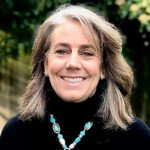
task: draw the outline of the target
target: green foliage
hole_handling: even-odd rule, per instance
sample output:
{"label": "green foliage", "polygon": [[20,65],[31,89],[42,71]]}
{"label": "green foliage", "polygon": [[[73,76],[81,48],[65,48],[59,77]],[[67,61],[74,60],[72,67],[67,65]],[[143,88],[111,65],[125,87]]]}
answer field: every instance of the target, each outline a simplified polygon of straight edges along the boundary
{"label": "green foliage", "polygon": [[[125,19],[123,18],[127,17],[131,20],[135,19],[139,21],[140,25],[139,31],[142,32],[145,28],[147,32],[150,32],[150,1],[148,0],[125,0],[127,1],[123,0],[116,0],[116,6],[117,4],[119,8],[119,13],[122,19]],[[117,1],[123,1],[123,3],[119,5],[119,3],[117,3]]]}
{"label": "green foliage", "polygon": [[[0,17],[2,21],[0,23],[0,65],[7,57],[11,57],[18,58],[20,53],[22,54],[25,53],[31,53],[31,49],[32,45],[34,32],[43,21],[48,14],[55,8],[59,5],[59,1],[57,0],[35,0],[37,1],[27,0],[16,1],[14,0],[5,0],[4,2],[0,1]],[[68,0],[62,0],[62,4],[70,1]]]}
{"label": "green foliage", "polygon": [[17,53],[19,52],[16,51],[17,47],[17,42],[16,40],[12,38],[12,35],[1,30],[0,31],[0,57],[1,63],[4,59],[5,61],[8,56],[13,56],[11,55],[16,56],[17,56]]}

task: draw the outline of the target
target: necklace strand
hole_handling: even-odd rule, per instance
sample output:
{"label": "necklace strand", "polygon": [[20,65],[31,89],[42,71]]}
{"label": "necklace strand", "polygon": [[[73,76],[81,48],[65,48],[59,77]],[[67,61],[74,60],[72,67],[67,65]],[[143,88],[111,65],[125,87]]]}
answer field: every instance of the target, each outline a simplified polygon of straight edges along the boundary
{"label": "necklace strand", "polygon": [[55,122],[57,121],[56,120],[52,114],[50,114],[50,121],[53,125],[52,126],[53,131],[57,134],[57,139],[58,137],[59,143],[63,146],[61,147],[65,150],[70,150],[74,148],[81,140],[83,137],[84,135],[85,137],[85,132],[91,128],[93,124],[93,122],[87,122],[84,126],[84,130],[80,131],[80,132],[79,136],[75,139],[73,143],[69,145],[69,148],[66,144],[65,139],[64,139],[62,134],[60,134],[61,129],[60,128],[59,124]]}

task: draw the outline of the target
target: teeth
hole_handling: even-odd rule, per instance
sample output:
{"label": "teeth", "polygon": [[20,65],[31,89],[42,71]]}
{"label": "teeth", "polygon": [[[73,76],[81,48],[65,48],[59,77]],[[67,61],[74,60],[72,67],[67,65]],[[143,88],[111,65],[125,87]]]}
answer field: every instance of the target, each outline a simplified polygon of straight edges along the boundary
{"label": "teeth", "polygon": [[63,77],[63,79],[67,81],[75,83],[73,82],[79,82],[84,80],[85,79],[80,77],[76,78]]}

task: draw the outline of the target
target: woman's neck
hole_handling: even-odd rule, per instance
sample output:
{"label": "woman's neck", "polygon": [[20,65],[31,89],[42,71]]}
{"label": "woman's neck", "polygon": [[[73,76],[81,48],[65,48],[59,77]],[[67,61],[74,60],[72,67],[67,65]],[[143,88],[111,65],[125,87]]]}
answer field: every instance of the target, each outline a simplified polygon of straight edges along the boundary
{"label": "woman's neck", "polygon": [[77,103],[73,102],[67,102],[61,99],[55,92],[51,87],[48,87],[50,90],[47,91],[47,112],[53,114],[57,120],[58,118],[59,120],[64,122],[69,121],[69,120],[74,122],[79,121],[87,121],[87,119],[92,119],[93,116],[97,114],[98,110],[99,110],[102,99],[102,94],[104,90],[103,86],[102,85],[104,81],[100,80],[100,81],[98,84],[97,89],[94,95],[93,95],[84,101],[82,102]]}

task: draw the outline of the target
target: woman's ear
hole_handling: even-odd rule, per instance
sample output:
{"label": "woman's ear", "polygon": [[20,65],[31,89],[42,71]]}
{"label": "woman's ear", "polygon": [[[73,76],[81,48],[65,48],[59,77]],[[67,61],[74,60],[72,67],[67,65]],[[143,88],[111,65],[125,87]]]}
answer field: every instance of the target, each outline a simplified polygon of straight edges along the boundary
{"label": "woman's ear", "polygon": [[47,72],[48,68],[48,62],[47,57],[44,62],[44,73],[47,78],[48,74],[48,70]]}
{"label": "woman's ear", "polygon": [[105,79],[105,73],[104,75],[103,70],[100,75],[100,79],[102,80]]}

